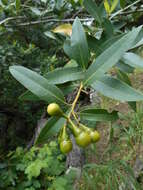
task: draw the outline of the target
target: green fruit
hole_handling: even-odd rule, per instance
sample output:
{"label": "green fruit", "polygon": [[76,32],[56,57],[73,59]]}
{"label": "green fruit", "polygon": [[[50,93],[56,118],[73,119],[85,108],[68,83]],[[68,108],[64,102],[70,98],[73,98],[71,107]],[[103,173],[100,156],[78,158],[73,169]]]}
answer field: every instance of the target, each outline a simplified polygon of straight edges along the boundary
{"label": "green fruit", "polygon": [[60,142],[60,148],[61,152],[65,154],[70,152],[72,149],[72,144],[71,140],[64,140]]}
{"label": "green fruit", "polygon": [[62,116],[63,113],[59,105],[55,103],[52,103],[48,105],[47,110],[48,114],[52,116]]}
{"label": "green fruit", "polygon": [[85,131],[81,132],[75,139],[77,144],[78,145],[82,147],[85,147],[89,145],[91,142],[91,138],[89,133],[87,132],[83,132]]}
{"label": "green fruit", "polygon": [[92,130],[92,129],[82,124],[80,124],[80,126],[82,130],[88,132],[89,134]]}
{"label": "green fruit", "polygon": [[75,137],[79,135],[81,133],[81,129],[78,127],[72,122],[71,124],[72,124],[71,128],[72,132]]}
{"label": "green fruit", "polygon": [[95,130],[94,132],[93,129],[89,128],[82,124],[80,124],[81,128],[85,131],[88,132],[91,138],[92,143],[93,142],[96,142],[100,140],[100,134],[98,133],[99,132]]}
{"label": "green fruit", "polygon": [[100,140],[100,134],[95,130],[96,131],[91,131],[90,134],[91,140],[92,142],[96,142]]}

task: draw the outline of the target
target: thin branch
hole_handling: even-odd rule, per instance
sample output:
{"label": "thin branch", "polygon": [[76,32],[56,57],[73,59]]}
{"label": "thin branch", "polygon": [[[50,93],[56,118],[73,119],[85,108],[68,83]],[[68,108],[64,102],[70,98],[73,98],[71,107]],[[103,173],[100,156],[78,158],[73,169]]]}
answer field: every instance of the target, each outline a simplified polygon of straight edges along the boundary
{"label": "thin branch", "polygon": [[139,13],[143,12],[143,9],[138,9],[140,10],[134,10],[120,13],[120,15],[127,15],[135,13]]}
{"label": "thin branch", "polygon": [[[15,26],[26,26],[39,24],[43,23],[54,22],[72,22],[76,19],[61,19],[63,20],[55,19],[45,19],[43,18],[42,20],[27,22],[23,23],[15,24]],[[81,19],[78,20],[85,22],[86,22],[94,20],[94,18],[85,18]],[[9,24],[5,26],[8,26],[6,27],[13,26]]]}
{"label": "thin branch", "polygon": [[133,3],[129,5],[123,9],[120,10],[111,15],[109,19],[111,20],[112,18],[118,15],[119,15],[126,10],[133,6],[142,1],[143,0],[138,0]]}
{"label": "thin branch", "polygon": [[18,16],[16,17],[9,17],[1,21],[0,20],[0,25],[4,24],[4,23],[12,20],[23,19],[26,17],[22,16]]}

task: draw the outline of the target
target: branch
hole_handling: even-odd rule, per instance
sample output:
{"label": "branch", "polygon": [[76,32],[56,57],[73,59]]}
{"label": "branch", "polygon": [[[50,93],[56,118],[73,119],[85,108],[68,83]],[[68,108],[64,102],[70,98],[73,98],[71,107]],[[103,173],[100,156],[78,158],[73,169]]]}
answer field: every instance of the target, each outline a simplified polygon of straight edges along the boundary
{"label": "branch", "polygon": [[127,15],[135,13],[139,13],[143,12],[143,9],[138,9],[140,10],[134,10],[120,13],[120,15]]}
{"label": "branch", "polygon": [[0,20],[0,25],[4,24],[4,23],[12,20],[23,19],[26,17],[22,16],[18,16],[16,17],[9,17],[1,21]]}
{"label": "branch", "polygon": [[[15,24],[15,26],[27,26],[39,24],[43,23],[54,22],[72,22],[76,19],[61,19],[63,20],[55,19],[43,19],[41,20],[35,21],[31,21],[23,23]],[[85,22],[92,21],[95,19],[93,18],[82,18],[84,19],[80,19],[78,20]],[[5,25],[8,27],[13,26],[9,24],[10,25]]]}
{"label": "branch", "polygon": [[140,2],[142,2],[142,0],[138,0],[133,3],[129,5],[123,9],[120,10],[111,15],[109,19],[111,20],[112,18],[118,15],[123,14],[121,13],[128,9],[134,5],[135,5]]}

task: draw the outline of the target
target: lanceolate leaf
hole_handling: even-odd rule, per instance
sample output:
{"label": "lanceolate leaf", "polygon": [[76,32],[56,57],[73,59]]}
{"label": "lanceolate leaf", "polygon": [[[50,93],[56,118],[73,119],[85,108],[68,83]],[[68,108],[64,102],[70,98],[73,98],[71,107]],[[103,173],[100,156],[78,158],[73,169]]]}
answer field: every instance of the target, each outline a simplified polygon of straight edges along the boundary
{"label": "lanceolate leaf", "polygon": [[103,76],[91,85],[92,87],[93,88],[105,96],[107,96],[107,97],[122,101],[138,101],[143,100],[143,94],[142,94],[125,83],[119,80],[112,77],[107,76]]}
{"label": "lanceolate leaf", "polygon": [[113,0],[112,5],[111,3],[111,8],[110,13],[112,13],[117,6],[119,1],[120,0]]}
{"label": "lanceolate leaf", "polygon": [[40,98],[40,99],[48,102],[48,103],[52,102],[56,102],[60,104],[65,104],[64,97],[64,96],[60,89],[55,86],[56,85],[49,84],[48,80],[43,77],[35,72],[32,71],[22,66],[11,66],[10,69],[11,74],[24,86],[34,94]]}
{"label": "lanceolate leaf", "polygon": [[112,43],[114,43],[122,37],[123,37],[123,34],[119,34],[121,35],[113,36],[110,38],[106,39],[100,38],[102,39],[98,40],[94,37],[90,36],[88,36],[88,43],[89,47],[92,51],[96,53],[96,56],[98,56],[104,51],[112,45],[114,44]]}
{"label": "lanceolate leaf", "polygon": [[[64,95],[65,95],[75,89],[75,86],[73,85],[69,85],[65,86],[65,83],[68,82],[79,80],[83,78],[84,76],[84,74],[79,68],[75,67],[66,67],[64,68],[59,68],[45,74],[44,77],[47,78],[49,84],[55,84],[59,85],[58,87],[60,88]],[[27,90],[27,91],[22,94],[19,98],[20,100],[25,101],[38,101],[40,100],[38,96],[35,95],[31,92]],[[64,84],[64,86],[62,85],[60,84]]]}
{"label": "lanceolate leaf", "polygon": [[116,65],[116,66],[120,71],[128,73],[133,73],[134,69],[134,68],[126,64],[122,61],[120,60]]}
{"label": "lanceolate leaf", "polygon": [[71,40],[67,41],[66,42],[64,45],[64,50],[67,55],[72,59],[76,60],[78,64],[82,67],[83,70],[85,70],[88,64],[89,58],[90,56],[87,41],[85,33],[81,23],[79,19],[77,17],[74,22],[72,27],[72,31]]}
{"label": "lanceolate leaf", "polygon": [[21,1],[20,0],[16,0],[15,2],[16,10],[18,11],[19,10],[21,5]]}
{"label": "lanceolate leaf", "polygon": [[27,91],[22,94],[19,96],[19,100],[26,101],[38,101],[41,100],[37,97],[39,96],[37,96],[30,91],[27,90]]}
{"label": "lanceolate leaf", "polygon": [[[126,73],[118,70],[117,73],[117,75],[118,79],[119,79],[124,82],[130,86],[132,86],[130,79]],[[128,103],[135,112],[136,110],[136,102],[128,102]]]}
{"label": "lanceolate leaf", "polygon": [[135,67],[133,68],[138,68],[143,69],[143,58],[138,55],[134,53],[125,53],[122,59],[122,61],[130,66]]}
{"label": "lanceolate leaf", "polygon": [[116,111],[112,111],[114,112],[110,113],[106,110],[104,109],[100,109],[88,108],[90,109],[86,109],[80,112],[80,118],[85,120],[92,121],[114,121],[118,119],[118,112]]}
{"label": "lanceolate leaf", "polygon": [[82,79],[84,75],[83,76],[83,72],[78,68],[76,67],[73,67],[69,68],[60,68],[56,69],[53,71],[49,72],[43,76],[48,80],[48,82],[51,84],[62,84],[66,82],[78,80]]}
{"label": "lanceolate leaf", "polygon": [[[19,96],[19,100],[26,101],[40,101],[39,97],[34,94],[31,92],[27,90],[27,91],[22,94]],[[68,84],[63,83],[65,84],[58,85],[58,89],[59,87],[60,89],[63,93],[65,95],[69,94],[70,93],[74,91],[72,90],[75,90],[77,86],[71,83],[72,84],[66,83]]]}
{"label": "lanceolate leaf", "polygon": [[111,12],[111,10],[110,5],[108,1],[109,0],[104,0],[104,6],[106,11],[109,16]]}
{"label": "lanceolate leaf", "polygon": [[35,144],[41,144],[48,141],[48,137],[49,137],[48,133],[50,129],[54,126],[59,119],[60,118],[54,117],[51,118],[47,120],[47,123],[46,121],[44,128],[43,126],[35,142]]}
{"label": "lanceolate leaf", "polygon": [[41,144],[47,142],[48,138],[52,136],[57,134],[64,125],[66,123],[66,119],[64,118],[60,118],[60,119],[56,117],[53,117],[51,118],[47,121],[45,125],[41,130],[36,140],[35,144]]}
{"label": "lanceolate leaf", "polygon": [[96,22],[97,20],[100,24],[102,21],[99,9],[97,6],[96,2],[95,2],[92,0],[84,0],[84,5],[85,9],[95,18]]}
{"label": "lanceolate leaf", "polygon": [[120,39],[107,49],[99,56],[97,58],[91,65],[87,71],[85,77],[84,85],[89,85],[93,83],[105,73],[113,66],[115,65],[126,51],[131,48],[135,40],[138,35],[138,34],[141,29],[141,27],[139,27],[128,33]]}

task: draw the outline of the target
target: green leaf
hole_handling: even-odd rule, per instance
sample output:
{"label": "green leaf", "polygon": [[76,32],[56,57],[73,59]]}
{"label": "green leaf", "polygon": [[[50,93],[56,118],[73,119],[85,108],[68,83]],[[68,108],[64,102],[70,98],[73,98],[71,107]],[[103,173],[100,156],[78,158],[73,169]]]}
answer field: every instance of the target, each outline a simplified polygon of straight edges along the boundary
{"label": "green leaf", "polygon": [[47,136],[48,134],[48,138],[49,137],[54,135],[60,131],[60,130],[67,121],[65,118],[60,118],[52,127],[48,132]]}
{"label": "green leaf", "polygon": [[111,10],[110,5],[108,1],[109,0],[104,0],[104,6],[106,11],[109,16],[111,12]]}
{"label": "green leaf", "polygon": [[50,38],[54,40],[56,40],[57,39],[55,34],[50,31],[47,31],[43,33],[45,34],[45,35]]}
{"label": "green leaf", "polygon": [[40,174],[41,169],[45,167],[46,167],[46,162],[41,161],[43,160],[37,159],[35,161],[31,162],[32,163],[28,165],[25,170],[25,174],[27,174],[28,179],[31,180],[33,176],[34,177],[38,177]]}
{"label": "green leaf", "polygon": [[54,136],[52,135],[56,135],[56,133],[58,133],[61,128],[65,124],[66,120],[65,118],[60,118],[60,119],[57,117],[53,117],[49,119],[45,125],[41,130],[35,142],[35,144],[42,144],[47,142],[49,137]]}
{"label": "green leaf", "polygon": [[143,29],[142,27],[134,43],[134,46],[131,48],[133,49],[138,47],[142,45],[143,43]]}
{"label": "green leaf", "polygon": [[[48,120],[45,125],[41,130],[35,142],[35,144],[42,144],[48,141],[48,138],[54,135],[56,135],[64,125],[67,121],[65,118],[60,118],[60,119],[57,117],[52,117],[49,119]],[[66,112],[68,114],[69,112],[69,108]]]}
{"label": "green leaf", "polygon": [[[105,31],[104,32],[107,37],[105,38],[110,39],[111,37],[111,40],[114,36],[113,24],[112,24],[110,20],[105,18],[103,24],[104,29]],[[111,44],[110,43],[110,45],[111,45]]]}
{"label": "green leaf", "polygon": [[15,2],[16,10],[19,10],[21,5],[21,0],[16,0]]}
{"label": "green leaf", "polygon": [[138,55],[134,53],[132,53],[128,52],[130,53],[125,53],[122,59],[122,61],[126,64],[135,68],[138,68],[143,69],[143,58]]}
{"label": "green leaf", "polygon": [[119,34],[121,35],[112,36],[111,38],[106,39],[100,38],[102,39],[98,40],[95,38],[91,36],[88,36],[88,41],[89,47],[92,51],[96,53],[96,56],[99,56],[102,52],[108,48],[114,44],[112,43],[114,43],[122,37],[123,37],[123,34]]}
{"label": "green leaf", "polygon": [[128,33],[120,39],[107,49],[99,56],[97,58],[91,65],[87,71],[85,75],[85,78],[84,85],[89,85],[95,82],[96,79],[101,77],[105,73],[115,65],[126,51],[131,48],[134,42],[137,37],[139,32],[141,29],[141,27],[137,27],[139,28],[134,29],[130,32]]}
{"label": "green leaf", "polygon": [[103,76],[91,85],[92,87],[93,88],[105,96],[112,98],[116,100],[125,101],[138,101],[143,100],[143,94],[142,94],[135,89],[134,89],[125,83],[119,80],[109,76]]}
{"label": "green leaf", "polygon": [[72,32],[72,25],[70,24],[63,24],[58,26],[52,31],[55,33],[61,33],[65,35],[71,36]]}
{"label": "green leaf", "polygon": [[35,95],[31,92],[27,90],[27,91],[22,94],[19,96],[19,100],[24,101],[38,101],[41,99],[37,98],[39,97]]}
{"label": "green leaf", "polygon": [[86,109],[80,112],[80,118],[85,120],[92,121],[114,121],[118,119],[118,112],[116,111],[114,111],[110,113],[106,110],[104,109],[100,109],[88,108],[90,109]]}
{"label": "green leaf", "polygon": [[120,0],[120,4],[121,8],[125,8],[127,2],[124,0]]}
{"label": "green leaf", "polygon": [[73,92],[77,87],[76,83],[75,85],[72,83],[65,83],[57,86],[62,90],[62,91],[64,95],[68,95],[68,94]]}
{"label": "green leaf", "polygon": [[102,17],[101,17],[99,9],[96,3],[97,2],[95,2],[92,0],[84,0],[84,3],[83,4],[85,8],[89,13],[90,14],[95,18],[95,20],[99,22],[100,23],[102,23]]}
{"label": "green leaf", "polygon": [[35,15],[40,16],[41,16],[41,12],[38,8],[34,7],[30,7],[31,10]]}
{"label": "green leaf", "polygon": [[64,45],[64,50],[67,55],[72,59],[76,60],[79,65],[85,70],[88,64],[88,63],[90,56],[87,41],[85,33],[81,23],[79,19],[77,17],[74,22],[72,27],[72,31],[71,40],[66,40],[65,44]]}
{"label": "green leaf", "polygon": [[35,141],[35,144],[42,144],[48,141],[48,137],[49,137],[48,133],[50,129],[54,126],[59,119],[58,117],[52,117],[49,119],[48,120],[45,125],[41,130],[38,136]]}
{"label": "green leaf", "polygon": [[54,102],[61,104],[66,104],[64,100],[64,96],[60,89],[55,86],[56,85],[49,84],[48,80],[43,77],[35,72],[28,69],[22,66],[11,66],[10,69],[9,69],[14,78],[15,78],[24,86],[34,94],[40,98],[40,99],[45,101],[49,103]]}
{"label": "green leaf", "polygon": [[[120,80],[124,82],[130,86],[132,86],[130,79],[126,73],[118,70],[117,72],[117,76]],[[128,103],[133,110],[136,111],[136,102],[128,102]]]}
{"label": "green leaf", "polygon": [[120,0],[113,0],[112,4],[111,5],[110,13],[112,13],[117,6],[119,1]]}
{"label": "green leaf", "polygon": [[[64,95],[68,94],[69,93],[75,89],[75,86],[73,85],[69,85],[69,82],[65,87],[65,83],[68,82],[82,79],[84,77],[83,72],[81,72],[79,68],[75,67],[67,67],[63,68],[59,68],[45,74],[44,77],[47,78],[49,84],[64,84],[64,87],[63,85],[57,86],[60,88]],[[25,92],[19,96],[19,99],[23,101],[38,101],[40,100],[38,96],[34,95],[32,92],[28,91]]]}
{"label": "green leaf", "polygon": [[79,80],[82,79],[84,75],[83,76],[83,72],[78,68],[76,67],[72,67],[70,68],[59,68],[47,73],[47,74],[44,75],[44,76],[48,81],[51,84],[61,84],[71,81]]}
{"label": "green leaf", "polygon": [[126,64],[122,61],[120,60],[116,65],[116,66],[120,71],[128,73],[133,73],[134,69],[134,68]]}
{"label": "green leaf", "polygon": [[[27,90],[27,91],[22,94],[19,96],[19,100],[24,101],[40,101],[40,98],[39,100],[38,96],[35,95],[31,92]],[[58,89],[59,87],[60,89],[63,93],[65,95],[66,95],[74,91],[77,86],[71,83],[66,83],[68,84],[63,83],[65,84],[58,85]]]}

